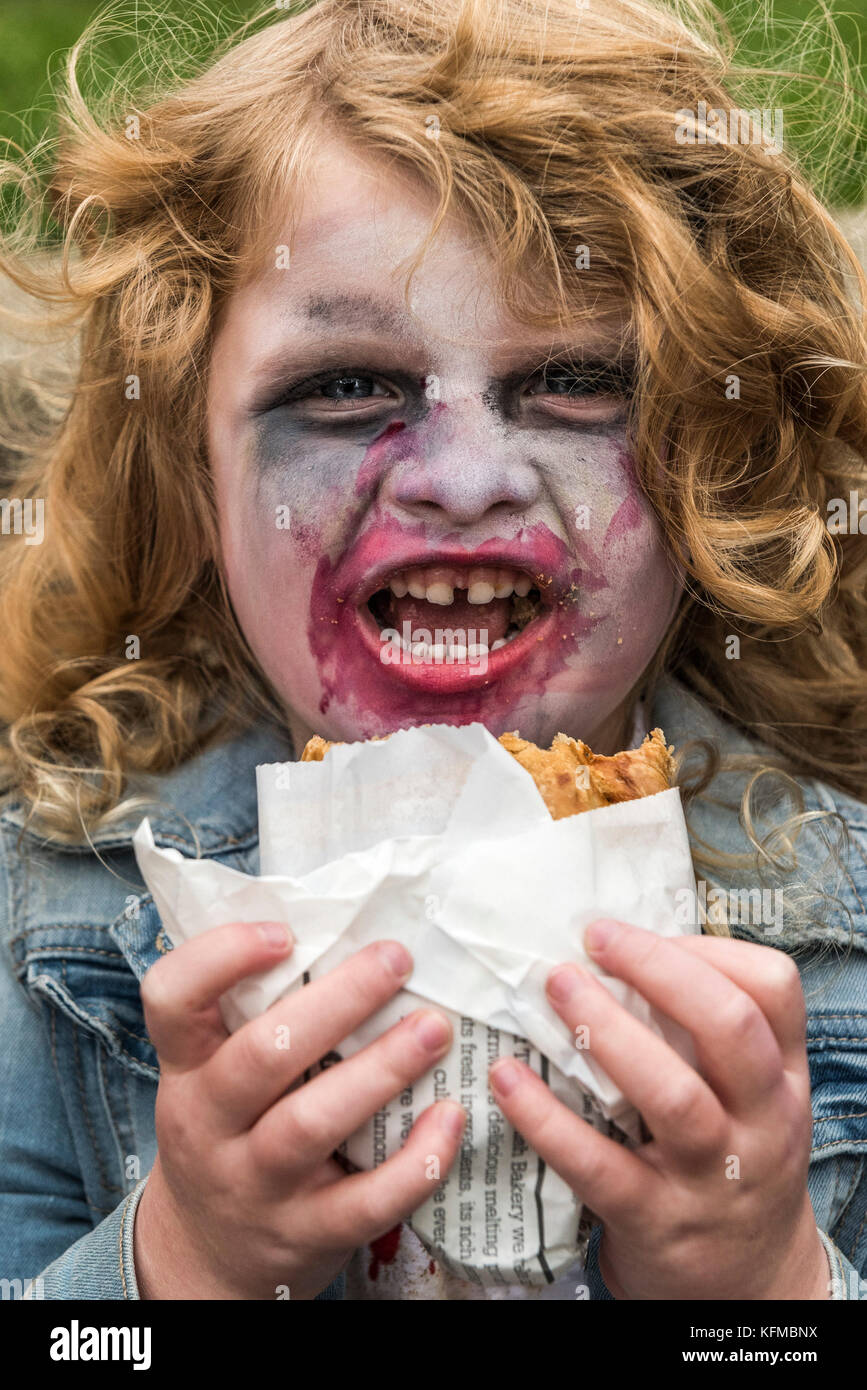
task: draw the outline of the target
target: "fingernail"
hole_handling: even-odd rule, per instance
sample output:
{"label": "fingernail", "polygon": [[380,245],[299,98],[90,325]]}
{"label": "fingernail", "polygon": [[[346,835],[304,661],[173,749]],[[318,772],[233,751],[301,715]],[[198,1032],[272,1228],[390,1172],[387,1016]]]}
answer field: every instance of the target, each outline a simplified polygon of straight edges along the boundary
{"label": "fingernail", "polygon": [[549,976],[547,982],[547,991],[551,998],[559,1003],[566,1003],[576,990],[578,983],[578,972],[575,967],[566,964],[556,967]]}
{"label": "fingernail", "polygon": [[413,971],[413,961],[411,955],[403,945],[394,941],[386,941],[379,944],[379,952],[389,968],[396,977],[401,980],[406,979]]}
{"label": "fingernail", "polygon": [[258,923],[258,930],[262,939],[271,947],[287,950],[294,940],[292,933],[286,925],[275,922]]}
{"label": "fingernail", "polygon": [[509,1095],[517,1086],[521,1078],[520,1069],[514,1062],[507,1060],[496,1063],[489,1073],[489,1079],[495,1091],[504,1096]]}
{"label": "fingernail", "polygon": [[462,1106],[454,1102],[441,1102],[438,1117],[440,1127],[450,1138],[457,1139],[462,1135],[466,1119],[466,1112]]}
{"label": "fingernail", "polygon": [[613,940],[620,929],[619,924],[610,920],[599,920],[592,923],[584,930],[584,947],[590,954],[597,953]]}
{"label": "fingernail", "polygon": [[449,1024],[443,1016],[435,1013],[425,1013],[413,1020],[413,1028],[424,1047],[432,1051],[439,1051],[449,1039],[451,1032]]}

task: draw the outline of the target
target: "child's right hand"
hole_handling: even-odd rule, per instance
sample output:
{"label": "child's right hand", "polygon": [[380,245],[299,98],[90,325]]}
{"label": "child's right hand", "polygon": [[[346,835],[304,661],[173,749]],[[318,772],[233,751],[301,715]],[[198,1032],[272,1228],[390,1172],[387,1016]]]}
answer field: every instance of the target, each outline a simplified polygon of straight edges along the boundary
{"label": "child's right hand", "polygon": [[[355,1248],[386,1232],[417,1209],[432,1193],[431,1156],[436,1155],[443,1178],[457,1153],[466,1114],[460,1104],[440,1101],[419,1116],[402,1149],[372,1172],[346,1175],[331,1156],[336,1147],[441,1057],[451,1044],[448,1020],[433,1009],[414,1012],[361,1051],[302,1084],[303,1073],[399,991],[412,969],[411,955],[396,942],[378,942],[367,947],[318,980],[280,1000],[230,1036],[220,1014],[217,998],[245,977],[268,968],[289,953],[291,938],[268,942],[264,924],[235,923],[193,938],[161,958],[144,976],[141,991],[148,1031],[159,1056],[160,1074],[155,1113],[158,1154],[137,1208],[134,1236],[135,1268],[143,1299],[269,1299],[287,1288],[290,1299],[311,1299],[332,1281]],[[423,1026],[440,1028],[440,1044],[423,1040]]]}

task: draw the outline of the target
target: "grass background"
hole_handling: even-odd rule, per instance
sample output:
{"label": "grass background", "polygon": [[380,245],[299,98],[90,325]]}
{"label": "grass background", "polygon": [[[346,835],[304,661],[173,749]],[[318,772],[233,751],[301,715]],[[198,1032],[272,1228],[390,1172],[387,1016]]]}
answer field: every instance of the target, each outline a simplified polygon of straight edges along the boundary
{"label": "grass background", "polygon": [[[849,58],[850,74],[856,96],[848,122],[841,123],[826,95],[806,81],[794,81],[772,95],[761,88],[751,105],[784,107],[786,139],[791,140],[827,202],[838,207],[860,206],[867,197],[867,5],[864,0],[769,0],[766,7],[754,0],[716,0],[739,40],[738,60],[760,66],[785,66],[806,74],[827,75],[829,67],[827,25],[832,23]],[[51,94],[48,76],[62,64],[63,54],[80,35],[90,17],[106,7],[95,0],[0,0],[0,137],[9,137],[28,149],[51,122]],[[161,8],[182,18],[196,11],[216,10],[221,22],[247,18],[265,7],[240,0],[206,6],[194,0],[162,0]],[[129,57],[135,47],[129,39],[112,39],[99,51],[102,67],[96,81],[110,82],[114,65]]]}

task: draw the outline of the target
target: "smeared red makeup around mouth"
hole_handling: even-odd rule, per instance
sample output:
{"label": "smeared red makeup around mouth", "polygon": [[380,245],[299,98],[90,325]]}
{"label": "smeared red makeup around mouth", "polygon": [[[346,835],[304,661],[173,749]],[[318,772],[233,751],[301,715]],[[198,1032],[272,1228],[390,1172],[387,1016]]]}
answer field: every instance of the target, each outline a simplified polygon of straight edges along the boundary
{"label": "smeared red makeup around mouth", "polygon": [[[598,575],[582,570],[564,544],[544,527],[523,528],[511,542],[492,538],[470,553],[457,540],[426,548],[424,528],[387,523],[372,527],[347,559],[334,568],[326,558],[319,561],[313,585],[308,635],[324,688],[319,712],[326,714],[334,696],[352,700],[355,717],[377,730],[384,719],[396,726],[437,720],[458,723],[482,719],[494,685],[499,714],[536,692],[540,696],[581,638],[591,634],[601,619],[582,614],[577,597],[598,592],[606,584]],[[396,659],[383,661],[384,633],[422,637],[400,649],[391,644]],[[465,634],[476,638],[475,644],[460,641]]]}

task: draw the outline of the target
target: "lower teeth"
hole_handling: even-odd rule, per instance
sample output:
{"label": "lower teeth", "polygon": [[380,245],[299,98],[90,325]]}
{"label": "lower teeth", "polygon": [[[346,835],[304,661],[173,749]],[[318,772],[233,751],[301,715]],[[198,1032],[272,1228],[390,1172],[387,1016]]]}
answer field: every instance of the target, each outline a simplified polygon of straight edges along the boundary
{"label": "lower teeth", "polygon": [[399,638],[401,648],[407,655],[414,656],[417,661],[430,661],[435,663],[464,661],[468,659],[478,660],[486,656],[491,652],[501,649],[520,635],[520,629],[511,625],[505,636],[495,640],[489,648],[487,644],[479,643],[467,645],[459,643],[449,646],[440,642],[429,646],[425,641],[407,643],[403,638]]}

